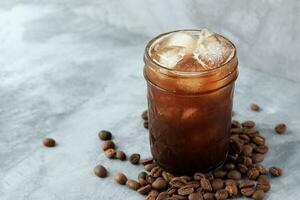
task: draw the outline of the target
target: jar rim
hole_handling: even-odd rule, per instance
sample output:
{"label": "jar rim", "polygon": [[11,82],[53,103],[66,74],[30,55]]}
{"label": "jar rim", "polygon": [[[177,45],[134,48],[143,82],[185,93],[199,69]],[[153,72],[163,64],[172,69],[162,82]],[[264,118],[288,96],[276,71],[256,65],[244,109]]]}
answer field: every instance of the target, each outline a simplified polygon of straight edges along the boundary
{"label": "jar rim", "polygon": [[177,30],[170,31],[168,32],[162,33],[158,35],[149,41],[145,48],[145,57],[143,57],[152,63],[150,64],[153,64],[164,70],[168,70],[166,71],[171,72],[178,74],[176,75],[188,76],[201,75],[217,71],[218,70],[225,66],[229,63],[236,58],[236,46],[227,38],[222,35],[221,35],[217,33],[213,33],[221,37],[230,43],[234,48],[233,56],[228,60],[226,62],[215,68],[205,70],[201,71],[182,71],[166,67],[155,61],[150,55],[150,53],[151,47],[154,42],[162,37],[172,33],[181,32],[198,32],[202,30],[203,29],[179,29]]}

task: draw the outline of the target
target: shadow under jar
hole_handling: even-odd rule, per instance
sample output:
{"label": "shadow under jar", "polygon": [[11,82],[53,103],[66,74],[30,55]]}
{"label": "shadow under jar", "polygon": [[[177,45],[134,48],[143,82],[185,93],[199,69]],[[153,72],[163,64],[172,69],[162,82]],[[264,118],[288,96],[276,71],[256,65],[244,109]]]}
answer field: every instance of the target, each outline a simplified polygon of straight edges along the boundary
{"label": "shadow under jar", "polygon": [[[150,143],[152,155],[159,165],[168,171],[179,174],[200,171],[204,172],[212,170],[222,164],[226,158],[228,151],[234,88],[235,81],[238,75],[236,49],[232,43],[222,36],[218,35],[229,42],[234,48],[233,56],[225,63],[215,68],[198,71],[180,71],[173,68],[168,68],[163,66],[154,60],[151,54],[153,43],[162,37],[173,32],[162,34],[151,40],[147,45],[144,56],[144,75],[147,81]],[[182,30],[180,31],[196,33],[201,30]]]}

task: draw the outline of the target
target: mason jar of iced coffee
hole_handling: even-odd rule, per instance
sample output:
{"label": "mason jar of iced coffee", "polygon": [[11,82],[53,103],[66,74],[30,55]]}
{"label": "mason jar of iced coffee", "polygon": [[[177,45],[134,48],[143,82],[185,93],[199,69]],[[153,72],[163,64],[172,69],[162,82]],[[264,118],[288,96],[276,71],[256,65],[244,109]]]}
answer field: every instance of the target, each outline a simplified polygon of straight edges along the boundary
{"label": "mason jar of iced coffee", "polygon": [[147,81],[148,98],[149,127],[151,151],[154,158],[161,167],[171,172],[178,173],[192,173],[198,171],[204,172],[214,169],[223,163],[226,157],[228,151],[234,88],[235,81],[238,75],[236,49],[232,42],[220,35],[204,29],[202,30],[182,30],[165,33],[158,36],[151,40],[146,47],[144,57],[145,66],[144,69],[144,75]]}

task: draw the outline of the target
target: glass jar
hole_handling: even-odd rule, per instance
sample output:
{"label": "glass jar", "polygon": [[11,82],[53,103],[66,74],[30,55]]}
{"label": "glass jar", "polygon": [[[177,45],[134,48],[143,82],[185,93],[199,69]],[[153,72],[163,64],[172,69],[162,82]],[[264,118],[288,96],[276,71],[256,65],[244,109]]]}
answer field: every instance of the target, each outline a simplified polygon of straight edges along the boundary
{"label": "glass jar", "polygon": [[[235,81],[238,76],[236,50],[233,44],[228,40],[234,48],[234,56],[224,64],[216,68],[203,71],[191,72],[185,72],[167,68],[154,61],[150,53],[153,44],[156,40],[169,33],[164,33],[151,40],[146,47],[144,57],[144,76],[147,81],[148,99],[149,127],[151,151],[154,158],[161,167],[171,172],[178,173],[192,173],[198,171],[208,171],[217,167],[223,163],[226,157],[228,151],[234,88]],[[196,32],[201,30],[178,30],[182,31]],[[223,36],[217,35],[226,39]]]}

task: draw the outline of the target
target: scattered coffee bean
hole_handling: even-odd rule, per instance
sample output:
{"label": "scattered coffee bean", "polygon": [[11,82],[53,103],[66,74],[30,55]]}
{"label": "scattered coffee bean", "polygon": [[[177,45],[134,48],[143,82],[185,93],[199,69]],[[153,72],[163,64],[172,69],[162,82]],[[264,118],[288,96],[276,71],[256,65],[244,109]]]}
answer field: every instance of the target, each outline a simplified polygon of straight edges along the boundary
{"label": "scattered coffee bean", "polygon": [[137,190],[140,188],[140,185],[137,181],[129,179],[128,181],[127,179],[126,186],[130,188],[130,189]]}
{"label": "scattered coffee bean", "polygon": [[257,104],[253,103],[251,104],[250,105],[250,109],[254,111],[260,111],[260,108]]}
{"label": "scattered coffee bean", "polygon": [[107,176],[107,171],[105,167],[101,165],[98,165],[94,167],[94,174],[99,177],[103,178]]}
{"label": "scattered coffee bean", "polygon": [[215,194],[213,193],[204,193],[203,198],[206,200],[214,200],[215,198]]}
{"label": "scattered coffee bean", "polygon": [[256,153],[258,154],[253,154],[252,158],[252,162],[254,163],[258,163],[263,161],[264,159],[264,154],[262,154]]}
{"label": "scattered coffee bean", "polygon": [[213,190],[216,191],[220,189],[223,189],[224,187],[224,183],[222,179],[218,178],[214,180],[211,185],[212,185]]}
{"label": "scattered coffee bean", "polygon": [[255,127],[255,122],[250,120],[246,121],[245,120],[242,124],[243,127],[247,128],[251,128]]}
{"label": "scattered coffee bean", "polygon": [[[226,177],[227,173],[226,171],[222,170],[218,170],[213,173],[216,178],[222,178]],[[195,177],[194,179],[196,180]]]}
{"label": "scattered coffee bean", "polygon": [[269,168],[269,172],[272,176],[277,177],[282,175],[282,169],[278,167],[274,166]]}
{"label": "scattered coffee bean", "polygon": [[227,192],[229,197],[232,197],[237,196],[238,192],[238,189],[236,185],[227,185],[225,188],[225,189]]}
{"label": "scattered coffee bean", "polygon": [[43,145],[47,147],[54,147],[56,145],[56,141],[52,138],[44,138],[43,141]]}
{"label": "scattered coffee bean", "polygon": [[230,132],[232,133],[230,134],[242,134],[243,133],[243,129],[241,128],[231,128]]}
{"label": "scattered coffee bean", "polygon": [[251,181],[244,181],[239,183],[239,187],[240,189],[247,188],[253,188],[255,186],[255,182]]}
{"label": "scattered coffee bean", "polygon": [[231,185],[237,185],[237,181],[232,179],[227,179],[226,178],[225,183],[226,186]]}
{"label": "scattered coffee bean", "polygon": [[144,172],[140,172],[138,176],[138,178],[146,179],[146,177],[148,174],[147,173],[143,171]]}
{"label": "scattered coffee bean", "polygon": [[153,157],[147,157],[149,158],[140,159],[139,163],[143,165],[149,164],[153,162]]}
{"label": "scattered coffee bean", "polygon": [[275,129],[276,133],[281,134],[285,133],[287,128],[287,126],[283,123],[279,123],[281,124],[277,124],[275,127]]}
{"label": "scattered coffee bean", "polygon": [[258,171],[260,175],[261,174],[266,174],[267,171],[265,167],[261,164],[256,164],[255,167]]}
{"label": "scattered coffee bean", "polygon": [[166,200],[186,200],[186,197],[181,195],[173,194],[172,197],[171,197]]}
{"label": "scattered coffee bean", "polygon": [[105,153],[106,157],[112,159],[110,158],[115,158],[116,152],[113,148],[108,148],[110,149],[105,150]]}
{"label": "scattered coffee bean", "polygon": [[256,180],[259,175],[259,171],[255,168],[250,168],[247,173],[247,176],[249,179]]}
{"label": "scattered coffee bean", "polygon": [[151,173],[151,175],[155,178],[160,177],[161,176],[163,171],[162,168],[161,168],[157,166],[153,168],[150,173]]}
{"label": "scattered coffee bean", "polygon": [[241,128],[241,126],[240,122],[236,120],[232,120],[231,127],[232,128]]}
{"label": "scattered coffee bean", "polygon": [[114,142],[110,140],[105,141],[102,145],[102,148],[104,151],[111,148],[114,149],[115,147]]}
{"label": "scattered coffee bean", "polygon": [[111,140],[112,136],[111,132],[106,130],[101,130],[98,134],[99,138],[102,140]]}
{"label": "scattered coffee bean", "polygon": [[239,170],[242,174],[246,174],[248,170],[247,166],[243,164],[238,164],[238,168]]}
{"label": "scattered coffee bean", "polygon": [[168,182],[172,181],[171,180],[174,176],[174,175],[166,171],[163,171],[162,173],[162,177]]}
{"label": "scattered coffee bean", "polygon": [[187,181],[179,177],[174,177],[174,179],[173,177],[169,183],[171,186],[179,188],[183,186],[187,183]]}
{"label": "scattered coffee bean", "polygon": [[244,189],[240,189],[242,190],[240,191],[242,195],[248,197],[252,196],[255,191],[253,188],[242,188]]}
{"label": "scattered coffee bean", "polygon": [[138,178],[138,181],[142,187],[143,186],[150,184],[146,181],[146,177],[145,179],[143,178]]}
{"label": "scattered coffee bean", "polygon": [[156,198],[159,194],[159,192],[155,190],[152,190],[147,194],[153,196]]}
{"label": "scattered coffee bean", "polygon": [[184,195],[182,196],[188,195],[194,192],[194,187],[193,189],[192,185],[187,185],[180,187],[177,192],[178,192],[179,195]]}
{"label": "scattered coffee bean", "polygon": [[201,186],[205,191],[212,191],[212,187],[209,180],[205,178],[204,178],[200,180]]}
{"label": "scattered coffee bean", "polygon": [[202,194],[198,192],[195,192],[190,194],[189,193],[188,200],[203,200],[203,198]]}
{"label": "scattered coffee bean", "polygon": [[[195,179],[193,180],[198,180],[198,181],[204,178],[205,178],[205,174],[198,172],[200,173],[195,173],[193,177]],[[225,171],[225,173],[226,173],[226,172]]]}
{"label": "scattered coffee bean", "polygon": [[155,180],[155,178],[153,176],[149,175],[147,175],[146,178],[147,183],[152,184]]}
{"label": "scattered coffee bean", "polygon": [[133,154],[129,157],[129,159],[130,163],[135,164],[133,165],[139,164],[140,156],[140,154],[135,153]]}
{"label": "scattered coffee bean", "polygon": [[148,110],[146,110],[142,112],[141,116],[143,120],[148,120]]}
{"label": "scattered coffee bean", "polygon": [[123,161],[126,160],[126,154],[122,151],[117,150],[115,156],[116,158]]}
{"label": "scattered coffee bean", "polygon": [[235,165],[232,163],[227,163],[222,167],[225,169],[229,171],[234,170],[235,169]]}
{"label": "scattered coffee bean", "polygon": [[118,183],[122,185],[125,185],[127,181],[127,178],[123,173],[120,172],[116,173],[116,174],[114,178],[114,180]]}
{"label": "scattered coffee bean", "polygon": [[157,200],[166,200],[169,196],[167,192],[165,191],[160,193],[159,194],[156,199]]}
{"label": "scattered coffee bean", "polygon": [[144,167],[146,171],[150,172],[153,168],[157,166],[156,164],[151,163],[144,166]]}
{"label": "scattered coffee bean", "polygon": [[139,193],[144,195],[148,194],[151,190],[152,189],[151,185],[144,185],[146,186],[141,187],[137,190]]}
{"label": "scattered coffee bean", "polygon": [[271,185],[269,179],[266,175],[260,175],[257,180],[257,182],[256,189],[259,190],[264,190],[262,191],[267,192],[271,189]]}
{"label": "scattered coffee bean", "polygon": [[216,200],[226,200],[228,196],[228,194],[226,190],[224,189],[220,189],[222,190],[218,190],[215,194],[215,196]]}
{"label": "scattered coffee bean", "polygon": [[264,191],[262,190],[257,190],[257,192],[256,190],[252,196],[253,199],[256,200],[263,200],[264,198]]}
{"label": "scattered coffee bean", "polygon": [[173,187],[171,187],[167,189],[167,193],[170,195],[172,195],[176,193],[177,193],[177,188]]}
{"label": "scattered coffee bean", "polygon": [[249,157],[251,157],[252,156],[253,148],[252,146],[247,144],[248,145],[244,145],[242,149],[242,155]]}
{"label": "scattered coffee bean", "polygon": [[168,183],[162,178],[160,177],[156,179],[152,184],[152,188],[160,192],[164,191],[167,187]]}
{"label": "scattered coffee bean", "polygon": [[241,179],[241,173],[240,172],[236,170],[231,170],[233,171],[228,172],[227,177],[230,179],[238,180]]}
{"label": "scattered coffee bean", "polygon": [[254,150],[255,152],[263,154],[267,153],[268,149],[268,147],[264,145],[263,145],[256,147]]}
{"label": "scattered coffee bean", "polygon": [[255,144],[260,145],[265,145],[265,139],[264,138],[260,136],[255,136],[257,137],[252,138],[252,140]]}
{"label": "scattered coffee bean", "polygon": [[148,129],[149,127],[149,123],[150,122],[146,121],[143,123],[144,127],[144,128]]}

